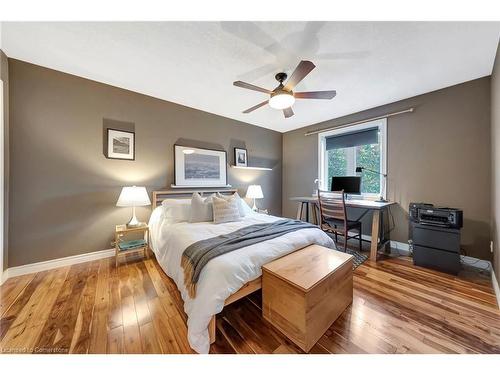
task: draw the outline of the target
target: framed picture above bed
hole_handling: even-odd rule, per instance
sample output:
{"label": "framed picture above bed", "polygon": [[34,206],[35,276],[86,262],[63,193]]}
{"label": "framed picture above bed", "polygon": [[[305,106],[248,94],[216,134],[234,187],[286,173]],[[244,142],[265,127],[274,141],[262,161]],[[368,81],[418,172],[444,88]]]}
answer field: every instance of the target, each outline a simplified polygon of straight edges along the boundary
{"label": "framed picture above bed", "polygon": [[126,131],[108,128],[107,131],[107,142],[106,157],[110,159],[131,160],[135,160],[135,133],[133,132]]}
{"label": "framed picture above bed", "polygon": [[174,145],[174,176],[175,186],[184,187],[223,187],[227,186],[227,156],[226,151],[199,148],[176,145]]}

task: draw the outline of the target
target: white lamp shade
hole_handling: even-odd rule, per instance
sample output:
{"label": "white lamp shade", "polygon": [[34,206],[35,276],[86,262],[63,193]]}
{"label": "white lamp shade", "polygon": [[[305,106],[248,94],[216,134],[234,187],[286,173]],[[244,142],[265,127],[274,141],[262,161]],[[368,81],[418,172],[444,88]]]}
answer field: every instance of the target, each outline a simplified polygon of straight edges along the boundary
{"label": "white lamp shade", "polygon": [[262,190],[260,185],[250,185],[247,190],[246,196],[247,198],[256,199],[260,199],[264,197],[263,194]]}
{"label": "white lamp shade", "polygon": [[123,187],[120,195],[116,204],[116,206],[123,207],[146,206],[151,204],[148,194],[145,187],[127,186],[128,187]]}
{"label": "white lamp shade", "polygon": [[269,103],[270,106],[275,109],[283,109],[291,107],[294,104],[295,100],[294,96],[291,94],[282,93],[282,94],[275,95],[270,98]]}

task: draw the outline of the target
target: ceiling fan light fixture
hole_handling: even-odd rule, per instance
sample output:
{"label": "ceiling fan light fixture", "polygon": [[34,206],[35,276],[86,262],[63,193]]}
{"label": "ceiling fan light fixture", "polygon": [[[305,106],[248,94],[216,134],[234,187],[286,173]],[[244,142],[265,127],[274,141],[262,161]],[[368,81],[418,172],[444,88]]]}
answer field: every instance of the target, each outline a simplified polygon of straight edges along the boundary
{"label": "ceiling fan light fixture", "polygon": [[271,96],[270,101],[269,99],[269,104],[272,108],[280,110],[291,107],[294,103],[295,99],[292,93],[284,92],[280,92],[275,95]]}
{"label": "ceiling fan light fixture", "polygon": [[295,103],[295,99],[321,99],[328,100],[333,99],[336,95],[336,90],[320,91],[296,92],[292,91],[315,67],[313,62],[305,60],[301,60],[287,81],[288,76],[285,72],[276,73],[275,78],[280,84],[273,90],[271,90],[240,81],[233,82],[233,85],[241,88],[265,93],[271,96],[269,99],[264,101],[245,110],[241,113],[248,114],[268,104],[273,109],[281,110],[285,118],[289,118],[295,115],[291,107]]}

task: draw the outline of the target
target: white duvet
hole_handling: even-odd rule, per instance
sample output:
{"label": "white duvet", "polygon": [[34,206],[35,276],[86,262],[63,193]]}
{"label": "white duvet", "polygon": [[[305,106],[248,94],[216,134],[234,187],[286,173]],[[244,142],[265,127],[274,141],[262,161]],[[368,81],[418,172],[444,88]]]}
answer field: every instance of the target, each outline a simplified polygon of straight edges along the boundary
{"label": "white duvet", "polygon": [[244,217],[242,221],[220,224],[216,224],[212,222],[192,223],[185,222],[170,224],[162,218],[162,207],[158,207],[153,211],[150,221],[151,246],[162,269],[175,281],[184,301],[184,309],[188,317],[188,339],[191,347],[198,353],[209,353],[209,337],[207,327],[212,316],[222,311],[226,299],[248,282],[261,276],[261,266],[277,258],[312,244],[317,244],[328,247],[334,248],[333,242],[324,232],[315,228],[299,230],[276,238],[236,250],[213,259],[203,268],[197,286],[195,299],[190,298],[184,286],[184,275],[181,266],[181,256],[185,249],[194,242],[234,231],[246,226],[259,223],[276,221],[282,218],[261,214],[253,213]]}

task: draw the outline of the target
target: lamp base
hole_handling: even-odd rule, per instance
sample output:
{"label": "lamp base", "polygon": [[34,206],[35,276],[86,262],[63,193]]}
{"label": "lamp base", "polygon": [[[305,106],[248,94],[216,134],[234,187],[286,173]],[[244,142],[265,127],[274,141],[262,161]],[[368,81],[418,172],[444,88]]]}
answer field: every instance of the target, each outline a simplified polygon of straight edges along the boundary
{"label": "lamp base", "polygon": [[125,225],[129,228],[132,228],[141,226],[143,224],[137,220],[135,213],[135,206],[133,209],[133,215],[129,222]]}
{"label": "lamp base", "polygon": [[253,205],[252,210],[256,212],[258,211],[258,209],[256,205],[256,201],[254,197],[253,201]]}
{"label": "lamp base", "polygon": [[380,197],[379,199],[374,202],[381,203],[386,203],[389,201],[385,199],[386,198]]}
{"label": "lamp base", "polygon": [[143,225],[143,223],[138,221],[136,222],[131,220],[131,221],[126,224],[127,228],[133,228],[138,227]]}

